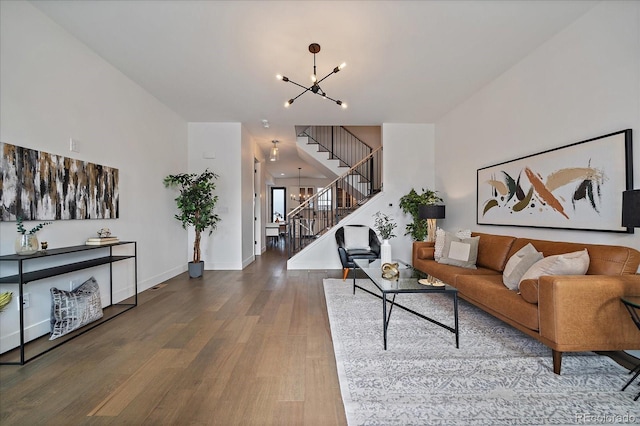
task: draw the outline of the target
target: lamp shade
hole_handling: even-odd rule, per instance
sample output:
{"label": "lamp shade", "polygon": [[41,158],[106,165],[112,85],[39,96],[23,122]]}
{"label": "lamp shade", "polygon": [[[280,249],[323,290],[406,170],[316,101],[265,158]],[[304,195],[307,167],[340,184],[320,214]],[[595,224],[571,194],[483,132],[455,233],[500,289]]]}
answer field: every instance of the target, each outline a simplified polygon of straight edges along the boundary
{"label": "lamp shade", "polygon": [[635,190],[628,190],[623,192],[622,217],[622,226],[631,227],[633,228],[640,227],[640,188]]}
{"label": "lamp shade", "polygon": [[445,218],[445,205],[421,205],[418,212],[419,214],[419,219],[441,219]]}

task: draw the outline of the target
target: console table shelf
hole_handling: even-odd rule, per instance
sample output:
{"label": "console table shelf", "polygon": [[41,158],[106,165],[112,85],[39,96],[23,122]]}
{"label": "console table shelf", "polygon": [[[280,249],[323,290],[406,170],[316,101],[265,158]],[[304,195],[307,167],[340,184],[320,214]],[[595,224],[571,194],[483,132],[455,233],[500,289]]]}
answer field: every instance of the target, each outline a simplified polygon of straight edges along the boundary
{"label": "console table shelf", "polygon": [[[10,255],[0,256],[0,262],[17,262],[18,274],[0,277],[0,284],[11,285],[18,285],[18,301],[23,300],[24,290],[24,285],[31,282],[103,265],[109,265],[109,304],[106,308],[104,318],[81,328],[46,345],[36,344],[43,349],[38,349],[32,354],[25,356],[25,348],[33,342],[33,346],[36,346],[35,340],[42,340],[42,336],[29,342],[25,342],[24,308],[19,303],[20,329],[20,345],[6,353],[0,355],[0,364],[17,364],[22,365],[31,360],[131,309],[137,305],[137,243],[133,241],[124,241],[112,244],[96,246],[83,245],[66,247],[42,251],[32,255]],[[113,303],[113,263],[128,259],[134,259],[134,295],[119,303]],[[55,256],[66,255],[83,252],[90,252],[96,250],[103,250],[96,252],[99,256],[91,259],[75,262],[64,261],[61,265],[42,268],[27,272],[24,271],[25,263],[30,263],[45,259],[52,260]],[[113,247],[133,244],[133,254],[123,255],[113,255]],[[104,255],[104,250],[108,250],[108,256]]]}

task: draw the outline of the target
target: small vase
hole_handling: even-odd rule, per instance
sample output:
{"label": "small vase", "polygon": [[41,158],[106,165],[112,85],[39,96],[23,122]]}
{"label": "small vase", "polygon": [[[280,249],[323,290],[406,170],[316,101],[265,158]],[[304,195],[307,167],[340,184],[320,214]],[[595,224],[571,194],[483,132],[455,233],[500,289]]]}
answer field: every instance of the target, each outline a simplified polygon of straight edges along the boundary
{"label": "small vase", "polygon": [[16,238],[15,243],[15,250],[16,254],[21,255],[31,255],[37,253],[39,247],[37,238],[35,234],[21,234]]}
{"label": "small vase", "polygon": [[392,261],[391,250],[391,246],[388,239],[384,239],[381,246],[381,265],[383,265],[386,263],[391,263]]}

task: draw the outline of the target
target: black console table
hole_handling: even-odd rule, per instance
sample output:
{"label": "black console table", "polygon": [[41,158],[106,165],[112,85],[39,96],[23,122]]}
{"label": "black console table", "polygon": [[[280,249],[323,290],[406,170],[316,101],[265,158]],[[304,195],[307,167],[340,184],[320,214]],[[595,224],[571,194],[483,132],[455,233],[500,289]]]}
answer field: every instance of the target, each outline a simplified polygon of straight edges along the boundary
{"label": "black console table", "polygon": [[[18,296],[20,328],[20,343],[18,347],[0,355],[0,364],[22,365],[31,360],[108,321],[137,306],[137,242],[126,241],[107,245],[95,246],[83,245],[51,249],[27,256],[17,254],[0,256],[0,262],[16,262],[18,270],[17,274],[0,277],[0,284],[16,284],[18,288]],[[43,337],[38,338],[31,342],[25,342],[24,308],[21,302],[24,294],[24,286],[30,282],[107,264],[109,265],[109,305],[104,311],[104,317],[100,320],[96,321],[57,339],[53,341],[39,342]],[[119,303],[113,303],[113,263],[127,259],[134,259],[134,295]],[[32,269],[31,263],[41,261],[45,259],[53,261],[53,257],[89,251],[96,254],[96,257],[81,261],[74,261],[65,256],[59,266],[46,267],[25,272],[25,264],[29,263]],[[133,245],[133,254],[119,255],[113,255],[114,246]],[[36,346],[34,354],[25,355],[25,348],[32,345]]]}

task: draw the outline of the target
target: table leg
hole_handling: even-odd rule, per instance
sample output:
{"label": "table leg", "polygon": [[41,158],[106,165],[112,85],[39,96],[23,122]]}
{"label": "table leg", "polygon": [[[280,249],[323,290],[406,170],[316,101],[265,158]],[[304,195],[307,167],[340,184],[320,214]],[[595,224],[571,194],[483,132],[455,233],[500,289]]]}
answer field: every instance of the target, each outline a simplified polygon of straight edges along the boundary
{"label": "table leg", "polygon": [[459,336],[458,315],[458,297],[457,292],[455,292],[453,297],[454,301],[454,314],[455,328],[456,348],[459,348]]}
{"label": "table leg", "polygon": [[395,301],[396,294],[394,292],[391,302],[391,307],[388,314],[386,309],[387,303],[386,293],[383,293],[382,299],[383,305],[383,332],[384,350],[388,349],[387,348],[387,332],[391,314]]}

